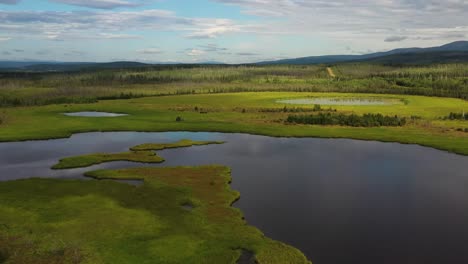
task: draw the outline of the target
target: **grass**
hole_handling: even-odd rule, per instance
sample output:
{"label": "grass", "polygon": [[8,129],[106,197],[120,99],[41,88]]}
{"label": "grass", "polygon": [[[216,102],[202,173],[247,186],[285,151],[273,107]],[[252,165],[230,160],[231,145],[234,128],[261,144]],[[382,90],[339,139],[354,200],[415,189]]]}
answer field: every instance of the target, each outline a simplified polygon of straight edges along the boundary
{"label": "grass", "polygon": [[185,147],[198,146],[214,144],[222,144],[225,142],[219,141],[195,141],[184,139],[174,143],[159,143],[153,144],[151,143],[139,145],[131,148],[132,151],[147,151],[151,150],[155,151],[160,150],[175,148],[181,148]]}
{"label": "grass", "polygon": [[[231,190],[228,183],[231,179],[228,168],[220,166],[149,168],[126,169],[115,171],[101,171],[89,172],[89,176],[102,180],[96,181],[41,179],[22,180],[0,183],[0,258],[3,263],[91,263],[95,264],[104,263],[235,263],[243,250],[253,251],[259,264],[288,263],[309,263],[300,251],[284,244],[267,238],[256,228],[246,225],[239,210],[230,206],[239,197],[239,193]],[[138,187],[103,179],[144,179],[144,184]],[[182,207],[187,204],[193,205],[193,210],[187,210]]]}
{"label": "grass", "polygon": [[67,169],[88,167],[94,165],[115,161],[126,161],[146,163],[161,163],[165,160],[152,151],[129,151],[131,152],[115,153],[110,154],[104,153],[98,153],[79,156],[72,157],[68,157],[60,160],[59,163],[53,166],[52,169]]}
{"label": "grass", "polygon": [[110,154],[106,153],[98,153],[65,158],[60,160],[58,164],[54,165],[51,169],[66,169],[87,167],[107,162],[118,161],[126,161],[146,163],[160,163],[164,162],[164,159],[156,154],[154,150],[162,150],[170,148],[177,148],[215,144],[221,144],[225,142],[211,141],[203,141],[181,140],[175,143],[155,144],[145,144],[132,147],[129,152],[117,153]]}
{"label": "grass", "polygon": [[[185,95],[105,101],[90,104],[54,105],[35,107],[24,107],[3,109],[3,115],[6,121],[0,125],[0,141],[11,141],[68,137],[74,133],[98,131],[127,131],[158,132],[162,131],[227,132],[234,132],[256,134],[271,136],[346,138],[424,145],[461,154],[468,155],[468,133],[458,132],[457,128],[466,127],[466,122],[442,120],[451,112],[461,112],[468,107],[468,102],[460,99],[417,96],[332,93],[261,92],[263,93],[242,93],[199,95]],[[332,106],[340,113],[353,113],[361,115],[367,113],[378,113],[391,116],[396,115],[403,117],[419,116],[419,118],[402,127],[351,128],[347,127],[300,125],[289,125],[284,122],[289,114],[281,111],[264,113],[264,109],[281,109],[286,105],[277,103],[278,99],[294,99],[310,97],[349,98],[361,98],[372,98],[388,100],[397,100],[405,103],[393,105],[363,106]],[[77,111],[96,111],[126,113],[131,115],[115,118],[67,117],[61,113]],[[303,108],[314,108],[310,105],[296,105]],[[184,122],[175,122],[178,116],[183,118]],[[200,108],[205,113],[201,115]],[[297,107],[292,105],[287,107]]]}

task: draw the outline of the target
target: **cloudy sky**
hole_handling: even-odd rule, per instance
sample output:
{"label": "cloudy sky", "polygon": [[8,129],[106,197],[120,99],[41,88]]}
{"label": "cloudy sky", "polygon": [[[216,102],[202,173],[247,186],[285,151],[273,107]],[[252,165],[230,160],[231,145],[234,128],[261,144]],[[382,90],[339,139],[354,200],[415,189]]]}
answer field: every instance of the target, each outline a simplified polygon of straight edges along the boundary
{"label": "cloudy sky", "polygon": [[132,60],[146,62],[198,62],[213,61],[234,63],[329,54],[360,54],[402,47],[430,47],[468,38],[468,0],[315,0],[0,0],[0,60],[94,61]]}

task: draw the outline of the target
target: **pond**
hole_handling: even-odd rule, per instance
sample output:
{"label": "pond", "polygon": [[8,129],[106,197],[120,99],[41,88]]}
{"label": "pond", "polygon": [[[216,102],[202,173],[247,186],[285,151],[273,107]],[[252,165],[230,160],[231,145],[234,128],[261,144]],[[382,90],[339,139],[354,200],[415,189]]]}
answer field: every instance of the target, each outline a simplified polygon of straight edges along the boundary
{"label": "pond", "polygon": [[89,111],[85,112],[80,112],[68,113],[64,113],[64,115],[74,117],[114,117],[127,116],[127,114],[112,113],[106,112],[96,112]]}
{"label": "pond", "polygon": [[402,103],[398,100],[394,100],[378,98],[330,98],[318,97],[316,98],[308,98],[292,99],[278,100],[277,103],[287,104],[302,105],[340,105],[355,106],[362,105],[360,106],[381,105],[390,105]]}
{"label": "pond", "polygon": [[[96,169],[132,167],[221,164],[231,166],[233,179],[232,187],[241,192],[241,199],[234,205],[242,210],[249,224],[256,226],[268,236],[299,248],[316,264],[358,263],[362,264],[391,263],[468,263],[468,253],[466,246],[468,239],[468,157],[419,146],[340,139],[318,139],[276,138],[239,134],[173,132],[165,133],[146,133],[121,132],[77,134],[68,139],[6,143],[0,143],[0,180],[10,180],[32,177],[78,178],[83,172]],[[94,166],[90,168],[61,171],[53,171],[48,168],[64,157],[96,152],[122,152],[135,145],[151,142],[173,142],[181,139],[228,141],[223,145],[212,145],[162,151],[157,152],[168,161],[161,164],[150,165],[125,162],[115,162]]]}

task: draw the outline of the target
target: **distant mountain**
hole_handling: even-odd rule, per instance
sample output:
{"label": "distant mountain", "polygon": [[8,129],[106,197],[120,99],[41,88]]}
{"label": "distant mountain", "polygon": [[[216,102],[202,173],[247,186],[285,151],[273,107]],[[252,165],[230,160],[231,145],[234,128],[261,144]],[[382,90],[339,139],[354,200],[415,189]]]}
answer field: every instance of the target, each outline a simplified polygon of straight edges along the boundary
{"label": "distant mountain", "polygon": [[[437,47],[425,48],[405,48],[390,50],[392,51],[374,53],[361,55],[335,55],[315,56],[280,60],[274,61],[268,61],[256,63],[260,65],[279,64],[295,64],[300,65],[347,62],[358,61],[368,61],[383,62],[407,64],[412,63],[425,63],[429,61],[448,62],[457,61],[457,56],[459,56],[458,61],[463,62],[468,62],[467,53],[468,55],[468,41],[458,41]],[[439,56],[439,58],[435,58],[434,56]],[[405,56],[410,54],[412,56]]]}
{"label": "distant mountain", "polygon": [[[336,55],[316,56],[269,61],[254,63],[252,65],[271,65],[284,64],[297,65],[320,64],[326,64],[346,62],[371,62],[389,64],[417,64],[440,63],[468,62],[468,41],[458,41],[437,47],[425,48],[407,48],[395,49],[390,51],[359,55]],[[0,71],[20,71],[43,72],[91,70],[96,69],[117,69],[134,68],[157,67],[163,65],[175,65],[178,67],[190,67],[198,65],[223,65],[224,63],[213,61],[208,61],[196,64],[187,64],[174,62],[156,63],[145,63],[129,61],[121,61],[104,63],[84,62],[61,62],[39,61],[0,61]]]}
{"label": "distant mountain", "polygon": [[[0,61],[0,71],[20,71],[43,72],[77,71],[83,70],[104,69],[122,69],[154,67],[165,65],[178,65],[189,66],[194,64],[186,64],[175,62],[171,62],[157,63],[153,64],[129,61],[120,61],[104,63],[84,62],[49,62],[5,61]],[[195,64],[198,65],[222,65],[222,62],[210,61]]]}
{"label": "distant mountain", "polygon": [[383,64],[396,65],[406,65],[417,64],[421,65],[437,63],[468,63],[468,51],[429,51],[427,52],[417,52],[403,53],[390,55],[379,57],[372,58],[364,60],[366,62],[371,62]]}
{"label": "distant mountain", "polygon": [[54,62],[40,61],[0,61],[0,69],[3,68],[19,68],[33,65],[38,64],[47,64],[52,63]]}

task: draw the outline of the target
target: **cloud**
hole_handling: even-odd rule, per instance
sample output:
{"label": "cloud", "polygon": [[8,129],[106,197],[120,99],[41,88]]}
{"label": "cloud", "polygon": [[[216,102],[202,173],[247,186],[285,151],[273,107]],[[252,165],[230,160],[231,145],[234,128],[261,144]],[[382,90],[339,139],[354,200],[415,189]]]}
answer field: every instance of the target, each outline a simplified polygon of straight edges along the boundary
{"label": "cloud", "polygon": [[17,53],[22,53],[26,50],[20,49],[14,49],[13,51]]}
{"label": "cloud", "polygon": [[149,54],[147,55],[154,54],[159,54],[163,53],[160,49],[156,48],[145,48],[147,49],[143,49],[137,50],[138,53],[145,54]]}
{"label": "cloud", "polygon": [[6,41],[11,40],[11,37],[6,37],[0,36],[0,41]]}
{"label": "cloud", "polygon": [[4,51],[3,50],[2,55],[8,56],[13,54],[12,53],[8,51]]}
{"label": "cloud", "polygon": [[196,49],[189,49],[191,50],[187,50],[186,55],[194,57],[197,57],[205,54],[206,52],[202,50]]}
{"label": "cloud", "polygon": [[51,52],[48,50],[39,50],[35,52],[36,55],[40,55],[40,56],[49,54]]}
{"label": "cloud", "polygon": [[383,41],[388,42],[400,42],[405,40],[409,38],[405,36],[392,36],[385,38],[385,40]]}
{"label": "cloud", "polygon": [[81,51],[77,50],[71,50],[64,53],[65,56],[82,56],[86,55],[86,52]]}
{"label": "cloud", "polygon": [[141,5],[140,3],[136,3],[128,1],[118,0],[51,0],[49,1],[60,3],[71,5],[87,7],[91,8],[104,9],[112,9],[126,7],[136,7]]}
{"label": "cloud", "polygon": [[[468,0],[451,0],[447,1],[429,0],[364,0],[358,1],[346,0],[212,0],[216,2],[240,7],[243,13],[256,17],[262,21],[262,28],[257,28],[257,34],[271,34],[276,35],[287,34],[320,38],[326,38],[336,43],[345,41],[349,43],[353,42],[361,46],[365,41],[367,46],[374,45],[390,36],[418,36],[446,42],[454,38],[446,39],[444,35],[438,34],[438,29],[449,30],[453,37],[458,32],[458,28],[466,28],[468,24]],[[434,33],[427,29],[437,29]]]}
{"label": "cloud", "polygon": [[258,53],[244,52],[240,52],[236,53],[236,55],[241,56],[256,56],[260,55]]}
{"label": "cloud", "polygon": [[220,52],[229,50],[226,48],[222,48],[220,47],[216,44],[211,43],[211,44],[202,45],[198,45],[198,47],[202,49],[203,51],[208,52]]}
{"label": "cloud", "polygon": [[0,4],[3,4],[14,5],[20,2],[20,0],[0,0]]}
{"label": "cloud", "polygon": [[186,35],[187,38],[198,39],[210,39],[215,38],[221,35],[229,33],[241,32],[242,31],[240,26],[233,23],[233,21],[225,19],[217,19],[213,21],[203,19],[198,21],[198,25],[202,28],[195,30],[191,33]]}
{"label": "cloud", "polygon": [[62,11],[4,11],[0,10],[0,30],[7,30],[18,35],[29,38],[33,37],[57,41],[83,39],[126,39],[141,38],[141,36],[122,32],[143,31],[151,31],[156,32],[165,31],[180,32],[181,36],[189,38],[214,38],[230,32],[237,32],[242,31],[242,26],[237,24],[233,21],[228,19],[187,18],[178,16],[174,13],[166,10],[151,9],[136,12],[130,11],[72,11],[68,12]]}
{"label": "cloud", "polygon": [[141,39],[142,37],[142,36],[130,34],[122,34],[104,33],[100,33],[98,36],[99,39]]}

